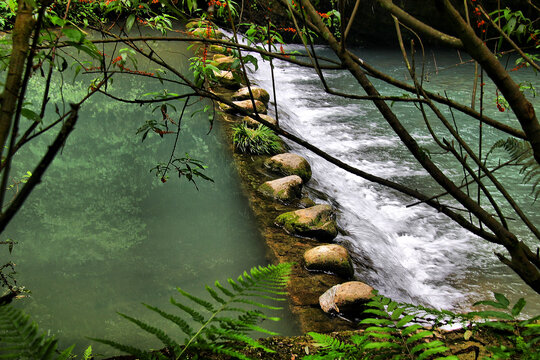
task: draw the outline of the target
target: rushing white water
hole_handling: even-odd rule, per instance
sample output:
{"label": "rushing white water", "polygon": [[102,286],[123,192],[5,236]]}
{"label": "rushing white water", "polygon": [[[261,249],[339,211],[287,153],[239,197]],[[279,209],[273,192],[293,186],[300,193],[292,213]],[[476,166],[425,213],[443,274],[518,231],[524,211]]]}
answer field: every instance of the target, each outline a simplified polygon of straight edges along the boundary
{"label": "rushing white water", "polygon": [[[338,224],[344,230],[335,241],[348,247],[353,254],[357,278],[370,284],[384,294],[397,300],[423,304],[439,308],[463,309],[475,301],[490,297],[492,291],[502,292],[514,300],[524,295],[529,303],[529,313],[538,312],[538,296],[523,284],[519,278],[497,260],[493,254],[495,246],[476,237],[460,227],[445,216],[426,206],[405,207],[415,201],[389,189],[369,182],[340,169],[294,143],[288,142],[293,151],[306,157],[312,166],[313,176],[307,187],[327,194],[329,198],[315,200],[331,202],[338,210]],[[371,103],[343,99],[326,94],[313,70],[275,61],[276,89],[280,126],[347,163],[378,176],[391,179],[430,193],[435,193],[437,188],[414,160]],[[361,49],[362,58],[394,76],[404,79],[405,71],[398,51]],[[419,115],[413,105],[395,105],[393,109],[404,122],[422,145],[430,146],[430,138],[419,133]],[[459,75],[453,70],[441,75],[438,83],[450,90],[461,90],[464,81],[469,86],[472,66],[465,66]],[[359,93],[358,86],[347,73],[327,71],[325,76],[331,87],[351,93]],[[272,90],[269,64],[259,62],[260,69],[252,75],[259,86]],[[450,65],[459,61],[455,53],[437,54],[437,63]],[[329,51],[319,46],[318,51],[329,57]],[[272,115],[275,101],[273,96],[269,108]],[[386,85],[378,83],[379,90],[389,90]],[[289,50],[302,50],[293,45]]]}

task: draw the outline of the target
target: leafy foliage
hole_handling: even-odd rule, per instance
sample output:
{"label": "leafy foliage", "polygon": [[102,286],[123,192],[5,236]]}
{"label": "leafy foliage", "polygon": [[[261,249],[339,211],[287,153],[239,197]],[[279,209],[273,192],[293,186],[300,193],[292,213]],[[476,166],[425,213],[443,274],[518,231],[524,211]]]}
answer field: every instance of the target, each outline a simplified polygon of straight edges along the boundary
{"label": "leafy foliage", "polygon": [[540,183],[540,164],[538,164],[534,158],[532,149],[530,143],[526,141],[521,141],[514,138],[507,138],[509,139],[497,141],[490,149],[490,153],[496,149],[502,148],[507,152],[510,157],[510,160],[521,166],[520,173],[523,174],[523,182],[532,184],[531,194],[534,194],[535,201],[540,195],[540,187],[538,186]]}
{"label": "leafy foliage", "polygon": [[[124,314],[120,315],[147,332],[155,336],[163,343],[174,359],[186,358],[188,354],[192,354],[196,357],[198,352],[210,352],[222,354],[242,359],[250,359],[238,351],[238,347],[245,345],[260,348],[268,353],[274,351],[261,345],[248,336],[249,332],[254,331],[274,335],[274,333],[257,325],[261,320],[267,319],[276,321],[280,319],[264,316],[260,310],[248,310],[241,308],[242,304],[252,306],[261,309],[281,309],[262,303],[257,299],[285,300],[281,297],[287,293],[282,291],[287,283],[292,264],[286,263],[264,267],[252,268],[249,274],[245,272],[235,280],[228,278],[229,287],[225,287],[216,280],[215,287],[205,286],[212,300],[210,301],[197,297],[179,288],[177,290],[190,305],[184,304],[171,297],[170,303],[188,315],[199,327],[196,329],[180,316],[175,315],[153,306],[144,304],[148,309],[177,325],[179,329],[186,337],[182,346],[164,331],[130,316]],[[166,359],[164,355],[150,352],[121,344],[117,342],[103,339],[92,339],[143,359]],[[237,313],[237,317],[231,317],[230,313]]]}
{"label": "leafy foliage", "polygon": [[255,154],[259,155],[266,154],[272,155],[280,152],[282,149],[278,136],[269,128],[261,124],[255,129],[249,128],[246,123],[242,123],[233,127],[233,142],[235,146],[240,152],[248,154]]}
{"label": "leafy foliage", "polygon": [[364,319],[360,323],[368,326],[361,335],[356,335],[351,337],[352,344],[345,343],[328,336],[323,336],[319,334],[309,333],[325,350],[322,355],[317,354],[305,357],[304,360],[327,359],[396,359],[404,357],[421,360],[439,356],[435,359],[458,359],[454,356],[439,357],[449,350],[441,340],[434,340],[434,332],[426,329],[417,323],[413,322],[416,316],[405,312],[409,305],[402,305],[383,296],[376,294],[367,305],[368,309],[364,310],[364,315],[376,316]]}
{"label": "leafy foliage", "polygon": [[47,337],[44,333],[40,335],[38,332],[38,327],[36,323],[31,321],[28,315],[26,315],[20,310],[15,308],[10,305],[0,306],[0,358],[5,359],[21,359],[44,360],[56,359],[59,360],[68,359],[74,346],[67,349],[61,353],[57,355],[57,340],[52,337]]}
{"label": "leafy foliage", "polygon": [[167,172],[171,168],[177,172],[180,179],[184,175],[188,181],[193,183],[198,190],[195,180],[195,176],[211,182],[215,181],[202,172],[207,168],[202,161],[191,158],[187,152],[185,157],[172,159],[169,163],[160,163],[150,170],[151,172],[155,171],[156,176],[164,183],[168,180]]}
{"label": "leafy foliage", "polygon": [[[499,342],[487,347],[493,357],[483,359],[523,359],[536,360],[540,359],[540,354],[537,350],[540,342],[540,316],[525,320],[517,320],[526,303],[522,297],[510,309],[510,301],[502,294],[494,293],[495,301],[490,300],[477,302],[473,306],[480,305],[493,307],[498,310],[486,310],[470,312],[465,314],[458,314],[445,310],[441,311],[409,304],[400,304],[376,294],[368,304],[364,314],[370,316],[359,323],[367,326],[361,335],[357,334],[343,341],[328,335],[313,333],[308,333],[322,349],[318,353],[304,357],[303,360],[360,359],[458,359],[455,355],[444,356],[449,349],[442,341],[434,340],[435,333],[432,329],[439,329],[443,325],[460,323],[465,330],[464,338],[468,339],[481,329],[490,328],[490,335],[499,335]],[[429,320],[429,328],[420,324]]]}
{"label": "leafy foliage", "polygon": [[540,343],[540,315],[526,320],[518,320],[520,314],[527,302],[522,297],[510,308],[510,301],[502,294],[494,293],[495,301],[480,301],[473,305],[485,305],[493,307],[499,310],[487,310],[468,313],[471,315],[479,316],[489,320],[477,323],[478,327],[485,327],[493,329],[500,333],[501,339],[505,339],[506,344],[498,344],[487,348],[494,354],[490,359],[503,359],[514,358],[534,360],[540,360],[540,352],[537,350]]}

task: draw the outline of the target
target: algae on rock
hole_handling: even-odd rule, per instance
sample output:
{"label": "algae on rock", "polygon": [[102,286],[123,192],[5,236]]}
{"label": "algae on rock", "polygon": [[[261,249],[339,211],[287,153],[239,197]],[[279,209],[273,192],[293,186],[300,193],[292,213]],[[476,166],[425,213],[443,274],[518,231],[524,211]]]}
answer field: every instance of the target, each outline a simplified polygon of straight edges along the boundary
{"label": "algae on rock", "polygon": [[318,205],[308,208],[285,213],[278,216],[275,220],[276,225],[281,226],[288,232],[296,235],[314,238],[321,241],[332,241],[337,235],[337,228],[335,220],[335,214],[333,208],[329,205]]}

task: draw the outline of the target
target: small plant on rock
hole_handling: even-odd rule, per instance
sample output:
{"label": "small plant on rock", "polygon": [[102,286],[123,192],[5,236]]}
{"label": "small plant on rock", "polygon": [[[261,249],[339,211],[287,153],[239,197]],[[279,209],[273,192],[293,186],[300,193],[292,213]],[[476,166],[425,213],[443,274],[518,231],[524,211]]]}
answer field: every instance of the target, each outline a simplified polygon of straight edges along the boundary
{"label": "small plant on rock", "polygon": [[235,146],[241,153],[261,155],[266,154],[271,155],[276,154],[282,151],[282,146],[278,136],[269,128],[261,124],[255,129],[249,128],[246,123],[242,123],[233,127],[233,142]]}

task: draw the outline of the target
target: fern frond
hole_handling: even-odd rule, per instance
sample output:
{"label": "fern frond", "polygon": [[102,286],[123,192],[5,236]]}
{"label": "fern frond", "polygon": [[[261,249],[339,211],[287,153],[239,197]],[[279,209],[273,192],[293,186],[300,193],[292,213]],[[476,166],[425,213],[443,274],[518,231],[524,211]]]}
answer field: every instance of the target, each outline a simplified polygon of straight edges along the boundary
{"label": "fern frond", "polygon": [[173,298],[171,296],[170,303],[189,314],[193,320],[199,323],[203,324],[205,321],[205,317],[197,311],[181,303],[180,303]]}
{"label": "fern frond", "polygon": [[145,306],[149,309],[157,313],[164,318],[171,321],[176,324],[178,325],[178,326],[186,335],[191,336],[195,333],[193,329],[190,327],[188,323],[181,318],[177,316],[167,313],[156,307],[150,305],[144,304],[143,305]]}
{"label": "fern frond", "polygon": [[342,351],[347,348],[353,346],[346,343],[329,335],[325,334],[321,334],[313,332],[308,332],[308,335],[312,337],[316,344],[319,346],[333,350],[337,350]]}
{"label": "fern frond", "polygon": [[[177,287],[178,293],[195,305],[202,307],[201,312],[188,305],[171,298],[171,304],[185,313],[195,322],[199,324],[198,330],[194,328],[182,318],[164,311],[154,306],[143,304],[150,310],[177,325],[184,334],[188,335],[184,346],[180,346],[164,331],[124,314],[119,315],[160,339],[162,343],[175,353],[178,360],[186,357],[184,355],[206,351],[227,355],[241,359],[249,359],[238,350],[238,346],[248,346],[260,348],[267,352],[272,352],[272,350],[259,344],[247,335],[250,331],[255,331],[275,335],[277,334],[257,325],[262,319],[278,320],[278,318],[268,317],[258,311],[244,309],[234,304],[244,304],[265,309],[280,309],[282,308],[256,301],[252,298],[264,300],[284,300],[275,296],[277,294],[284,294],[283,289],[286,285],[293,264],[286,263],[264,267],[252,268],[249,273],[245,272],[235,280],[228,278],[229,288],[221,285],[218,281],[214,282],[215,287],[205,286],[212,300],[207,300],[193,295],[182,289]],[[150,359],[154,355],[132,347],[122,345],[112,341],[97,340],[140,358]],[[226,315],[235,313],[235,319]]]}
{"label": "fern frond", "polygon": [[179,292],[185,297],[200,305],[210,312],[214,312],[215,310],[213,304],[189,293],[178,287],[177,290]]}
{"label": "fern frond", "polygon": [[0,358],[5,359],[26,359],[47,360],[58,359],[63,360],[70,356],[73,346],[65,350],[58,356],[55,356],[57,348],[57,340],[52,337],[48,337],[44,334],[38,336],[38,328],[37,324],[31,321],[29,316],[25,314],[22,310],[14,308],[10,305],[2,305],[0,308]]}
{"label": "fern frond", "polygon": [[498,140],[491,148],[488,154],[499,148],[503,149],[509,154],[510,160],[522,166],[519,173],[524,174],[523,180],[522,178],[523,183],[530,183],[532,186],[531,194],[534,194],[535,201],[540,195],[540,189],[538,186],[540,183],[540,164],[535,160],[532,148],[529,142],[525,141],[521,141],[514,138],[509,138],[505,140]]}
{"label": "fern frond", "polygon": [[235,295],[235,294],[231,292],[220,284],[219,281],[216,281],[215,284],[216,288],[217,288],[221,291],[227,296],[230,297],[234,297]]}
{"label": "fern frond", "polygon": [[91,340],[110,346],[125,353],[136,356],[138,359],[145,360],[154,360],[158,359],[163,360],[168,360],[165,356],[159,353],[152,353],[136,348],[132,346],[126,345],[113,341],[105,339],[93,338],[88,338]]}
{"label": "fern frond", "polygon": [[212,298],[221,304],[225,304],[226,302],[227,301],[222,298],[221,298],[215,290],[208,286],[205,286],[206,290],[208,291]]}
{"label": "fern frond", "polygon": [[157,328],[137,319],[121,313],[118,314],[139,327],[143,330],[155,336],[165,345],[171,350],[177,353],[180,351],[180,345],[171,338],[162,330]]}

